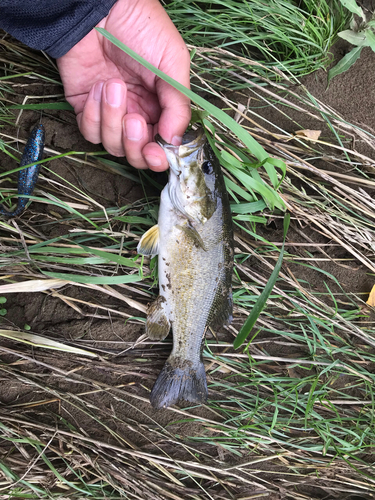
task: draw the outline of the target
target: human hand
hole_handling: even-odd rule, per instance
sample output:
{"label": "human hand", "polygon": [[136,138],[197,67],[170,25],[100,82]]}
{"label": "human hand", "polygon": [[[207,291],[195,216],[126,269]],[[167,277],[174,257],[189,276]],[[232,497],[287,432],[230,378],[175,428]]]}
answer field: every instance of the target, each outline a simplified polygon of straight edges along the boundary
{"label": "human hand", "polygon": [[[107,151],[114,156],[126,156],[130,164],[137,168],[150,168],[156,171],[166,170],[168,166],[165,154],[161,147],[152,140],[157,132],[169,143],[179,145],[189,122],[191,113],[189,99],[135,61],[96,31],[92,30],[66,54],[57,61],[67,100],[74,108],[81,133],[87,140],[96,144],[101,142]],[[98,25],[105,29],[152,64],[185,86],[189,87],[190,58],[185,43],[158,0],[118,0],[109,13]]]}

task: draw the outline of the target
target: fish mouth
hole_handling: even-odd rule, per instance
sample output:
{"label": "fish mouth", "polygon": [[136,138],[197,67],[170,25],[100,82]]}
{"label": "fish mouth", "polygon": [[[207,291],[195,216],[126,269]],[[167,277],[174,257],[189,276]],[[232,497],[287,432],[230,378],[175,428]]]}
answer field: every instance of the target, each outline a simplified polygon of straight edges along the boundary
{"label": "fish mouth", "polygon": [[[172,153],[176,156],[183,158],[191,155],[203,147],[207,140],[203,129],[201,128],[195,130],[186,131],[183,137],[181,146],[176,146],[172,145],[167,142],[158,134],[155,135],[155,142],[163,148],[167,155],[168,160],[170,156],[168,152]],[[176,169],[171,166],[172,170]]]}
{"label": "fish mouth", "polygon": [[176,176],[180,176],[181,170],[179,167],[178,160],[179,150],[179,146],[175,146],[170,144],[166,141],[157,133],[154,138],[155,142],[160,146],[161,146],[164,151],[165,152],[170,169]]}
{"label": "fish mouth", "polygon": [[160,145],[160,146],[164,148],[165,147],[174,147],[166,141],[158,134],[156,134],[154,138],[155,142]]}
{"label": "fish mouth", "polygon": [[168,143],[158,134],[155,135],[155,142],[162,147],[167,157],[170,169],[177,178],[182,173],[184,162],[189,162],[191,157],[192,162],[203,148],[207,140],[203,129],[201,128],[195,131],[191,130],[185,133],[183,138],[183,142],[181,146],[176,146]]}
{"label": "fish mouth", "polygon": [[183,158],[187,157],[202,149],[207,141],[207,139],[203,129],[201,128],[194,131],[192,130],[184,134],[182,145],[179,148],[179,157]]}

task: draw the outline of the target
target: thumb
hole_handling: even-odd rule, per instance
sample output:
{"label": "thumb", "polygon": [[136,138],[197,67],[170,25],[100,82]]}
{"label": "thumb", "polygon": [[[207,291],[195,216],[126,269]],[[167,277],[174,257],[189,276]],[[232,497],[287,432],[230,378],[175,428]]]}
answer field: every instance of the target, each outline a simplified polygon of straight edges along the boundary
{"label": "thumb", "polygon": [[[182,137],[189,123],[191,116],[191,108],[189,98],[161,79],[158,79],[156,86],[161,109],[161,113],[158,124],[158,132],[164,140],[171,144],[180,145]],[[186,87],[190,89],[190,57],[186,48],[187,57],[181,58],[178,64],[176,61],[173,71],[164,71],[170,76]]]}
{"label": "thumb", "polygon": [[174,145],[181,145],[182,137],[188,126],[191,118],[191,113],[190,100],[174,88],[173,91],[179,94],[175,99],[170,99],[168,103],[164,108],[162,105],[162,110],[157,129],[161,137],[167,142]]}

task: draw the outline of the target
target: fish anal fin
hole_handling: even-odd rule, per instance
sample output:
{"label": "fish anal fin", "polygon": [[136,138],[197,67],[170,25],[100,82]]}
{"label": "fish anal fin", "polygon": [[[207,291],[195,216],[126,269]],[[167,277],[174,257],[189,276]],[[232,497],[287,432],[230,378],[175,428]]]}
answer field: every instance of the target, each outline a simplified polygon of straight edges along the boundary
{"label": "fish anal fin", "polygon": [[165,310],[164,306],[166,302],[164,297],[160,296],[149,306],[147,313],[146,328],[146,333],[151,340],[162,340],[167,337],[170,330],[170,323]]}
{"label": "fish anal fin", "polygon": [[145,233],[144,233],[139,242],[137,248],[137,252],[142,255],[148,256],[151,255],[153,256],[159,254],[159,227],[156,223],[156,225],[152,227]]}
{"label": "fish anal fin", "polygon": [[192,403],[202,404],[206,402],[207,398],[207,386],[206,375],[204,365],[202,359],[195,363],[175,357],[170,357],[167,361],[157,379],[151,392],[150,399],[151,404],[155,409],[166,408],[176,403],[184,401]]}

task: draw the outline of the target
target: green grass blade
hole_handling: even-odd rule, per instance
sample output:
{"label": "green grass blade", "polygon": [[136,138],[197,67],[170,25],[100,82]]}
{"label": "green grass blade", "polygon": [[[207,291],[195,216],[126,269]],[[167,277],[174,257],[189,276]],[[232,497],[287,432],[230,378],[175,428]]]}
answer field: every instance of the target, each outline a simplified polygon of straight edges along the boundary
{"label": "green grass blade", "polygon": [[9,109],[14,109],[37,110],[64,110],[73,111],[74,109],[69,103],[64,101],[65,102],[46,103],[26,104],[22,104],[9,106],[8,110]]}
{"label": "green grass blade", "polygon": [[259,297],[246,321],[239,332],[233,344],[234,348],[236,349],[241,346],[250,333],[266,303],[269,296],[275,284],[282,265],[284,250],[285,240],[290,221],[290,215],[286,214],[284,221],[284,238],[279,257],[271,276],[263,291]]}
{"label": "green grass blade", "polygon": [[43,271],[43,275],[44,274],[52,278],[56,278],[77,283],[88,284],[111,285],[118,284],[133,283],[141,281],[142,277],[138,274],[117,276],[89,276],[79,275],[64,273],[55,273],[47,272]]}
{"label": "green grass blade", "polygon": [[123,265],[129,267],[133,267],[140,268],[140,265],[136,263],[131,259],[126,258],[116,254],[107,252],[100,250],[94,249],[80,244],[80,245],[87,253],[91,253],[98,256],[102,258],[108,262],[115,262],[120,265]]}

